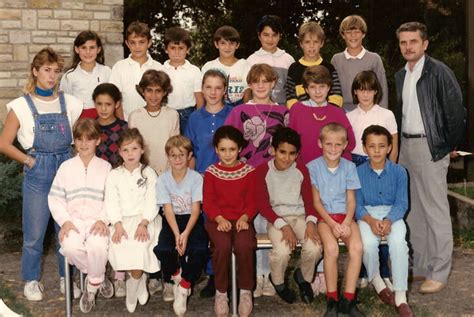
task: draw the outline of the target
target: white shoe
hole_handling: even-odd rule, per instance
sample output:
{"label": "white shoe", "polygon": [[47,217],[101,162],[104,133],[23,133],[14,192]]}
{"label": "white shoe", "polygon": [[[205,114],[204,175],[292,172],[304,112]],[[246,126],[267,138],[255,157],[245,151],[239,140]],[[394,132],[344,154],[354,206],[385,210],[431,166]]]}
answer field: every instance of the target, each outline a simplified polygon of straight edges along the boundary
{"label": "white shoe", "polygon": [[174,311],[177,316],[183,316],[186,312],[187,299],[190,294],[190,289],[187,289],[179,285],[178,286],[174,288],[174,300],[173,307]]}
{"label": "white shoe", "polygon": [[133,278],[131,276],[127,279],[126,284],[126,307],[129,312],[132,313],[135,311],[137,304],[137,293],[139,284],[141,280],[137,280]]}
{"label": "white shoe", "polygon": [[110,298],[114,296],[114,288],[112,282],[106,277],[105,277],[99,288],[99,294],[105,298]]}
{"label": "white shoe", "polygon": [[253,293],[253,297],[256,298],[262,296],[264,283],[264,279],[263,275],[261,276],[257,276],[256,285],[256,287]]}
{"label": "white shoe", "polygon": [[43,300],[43,294],[44,288],[42,284],[42,283],[35,280],[31,281],[29,281],[25,283],[24,290],[24,296],[30,301],[39,301]]}
{"label": "white shoe", "polygon": [[262,294],[265,296],[274,296],[276,293],[276,291],[269,279],[269,277],[268,275],[264,277],[264,281],[262,290]]}
{"label": "white shoe", "polygon": [[79,303],[81,312],[85,313],[89,313],[95,305],[95,299],[96,293],[87,291],[85,291],[82,295],[82,296]]}
{"label": "white shoe", "polygon": [[163,290],[163,283],[161,279],[150,279],[148,283],[148,288],[150,295],[154,295],[154,294]]}
{"label": "white shoe", "polygon": [[[78,287],[76,282],[74,280],[72,284],[73,286],[73,295],[74,299],[77,299],[81,297],[81,289]],[[65,295],[65,279],[66,278],[62,277],[60,279],[60,290],[61,294]]]}
{"label": "white shoe", "polygon": [[115,279],[114,284],[115,297],[125,297],[126,295],[126,284],[124,280],[116,280]]}
{"label": "white shoe", "polygon": [[165,302],[169,302],[174,300],[174,290],[175,284],[169,283],[164,283],[163,294],[163,299]]}
{"label": "white shoe", "polygon": [[394,292],[393,284],[392,283],[390,279],[391,278],[383,278],[383,280],[385,283],[388,289],[392,292]]}
{"label": "white shoe", "polygon": [[145,305],[149,298],[149,293],[147,289],[147,278],[146,274],[143,274],[140,280],[139,285],[137,291],[138,303],[139,301],[140,305]]}
{"label": "white shoe", "polygon": [[359,286],[359,288],[365,288],[367,287],[369,283],[368,278],[359,278],[358,282]]}

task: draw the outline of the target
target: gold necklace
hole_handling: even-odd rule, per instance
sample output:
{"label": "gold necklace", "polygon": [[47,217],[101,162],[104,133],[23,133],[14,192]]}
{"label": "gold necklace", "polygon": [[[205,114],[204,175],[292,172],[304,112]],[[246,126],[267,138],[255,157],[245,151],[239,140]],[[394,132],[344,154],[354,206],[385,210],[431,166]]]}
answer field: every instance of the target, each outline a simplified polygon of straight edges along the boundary
{"label": "gold necklace", "polygon": [[154,118],[158,117],[161,113],[162,108],[161,110],[161,108],[159,109],[157,114],[155,115],[151,114],[149,110],[148,112],[148,108],[147,110],[145,106],[145,109],[147,113],[150,117]]}

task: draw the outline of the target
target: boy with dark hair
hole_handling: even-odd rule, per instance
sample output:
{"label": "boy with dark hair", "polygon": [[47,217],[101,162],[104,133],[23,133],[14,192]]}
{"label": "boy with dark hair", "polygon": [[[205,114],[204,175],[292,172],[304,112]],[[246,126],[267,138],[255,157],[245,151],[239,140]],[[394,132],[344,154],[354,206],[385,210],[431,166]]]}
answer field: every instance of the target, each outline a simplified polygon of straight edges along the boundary
{"label": "boy with dark hair", "polygon": [[182,135],[185,130],[189,116],[196,107],[200,108],[204,103],[204,101],[201,90],[202,75],[200,69],[185,59],[192,45],[189,33],[185,30],[179,27],[173,27],[165,30],[164,41],[165,51],[169,58],[164,64],[164,71],[168,74],[171,79],[171,84],[174,90],[168,96],[168,106],[178,111],[180,118],[180,131]]}
{"label": "boy with dark hair", "polygon": [[151,33],[147,24],[138,21],[134,21],[128,26],[125,33],[125,43],[131,53],[128,58],[119,61],[113,66],[109,81],[117,86],[122,94],[123,98],[122,107],[117,109],[117,116],[121,119],[128,121],[128,117],[130,113],[139,108],[145,106],[145,101],[136,90],[136,86],[139,82],[144,72],[149,69],[161,70],[163,66],[149,55],[148,50],[152,43]]}
{"label": "boy with dark hair", "polygon": [[[413,316],[406,298],[408,271],[408,247],[405,238],[407,230],[403,219],[408,209],[408,180],[406,170],[401,166],[392,162],[386,158],[392,147],[392,136],[386,128],[378,125],[372,125],[365,129],[362,138],[364,150],[369,157],[368,161],[357,167],[357,171],[362,187],[356,191],[356,216],[359,226],[364,250],[363,261],[368,273],[368,278],[374,287],[379,297],[384,303],[395,306],[400,316]],[[384,236],[387,240],[390,253],[391,266],[395,296],[387,287],[379,272],[379,243]]]}
{"label": "boy with dark hair", "polygon": [[285,281],[285,272],[292,252],[295,248],[298,241],[302,244],[301,259],[300,267],[292,274],[300,290],[301,299],[308,304],[312,302],[314,295],[310,283],[313,278],[316,263],[321,256],[321,243],[316,226],[317,220],[312,198],[309,173],[305,166],[295,162],[301,147],[301,142],[298,133],[292,129],[284,127],[277,130],[273,136],[271,149],[274,159],[265,164],[260,165],[256,170],[257,184],[257,205],[260,212],[269,222],[267,229],[273,247],[269,255],[270,268],[271,272],[270,279],[278,295],[286,302],[293,303],[296,296]]}
{"label": "boy with dark hair", "polygon": [[285,90],[284,88],[287,78],[288,69],[291,64],[295,62],[294,58],[283,50],[278,48],[278,44],[283,34],[283,29],[280,18],[274,15],[264,15],[257,25],[257,30],[258,38],[261,44],[261,48],[246,59],[250,65],[264,63],[270,65],[274,70],[278,76],[277,82],[272,92],[272,100],[281,105],[286,105],[286,99]]}
{"label": "boy with dark hair", "polygon": [[285,86],[287,102],[287,106],[291,107],[295,102],[310,99],[303,88],[303,74],[306,68],[310,66],[321,65],[327,68],[331,74],[332,79],[332,83],[328,98],[328,101],[333,104],[338,106],[342,106],[342,96],[340,84],[337,72],[332,64],[323,59],[320,54],[320,50],[323,46],[326,38],[325,34],[319,23],[312,21],[304,23],[300,28],[298,35],[300,47],[302,48],[304,54],[303,57],[289,67],[287,80]]}
{"label": "boy with dark hair", "polygon": [[227,93],[225,97],[225,104],[233,107],[238,105],[244,103],[244,95],[246,94],[247,86],[246,77],[250,68],[250,66],[245,59],[239,59],[235,57],[235,51],[240,47],[240,34],[234,27],[225,25],[217,29],[214,35],[214,45],[219,51],[219,57],[204,64],[201,70],[203,75],[208,69],[216,69],[224,73],[227,79]]}
{"label": "boy with dark hair", "polygon": [[375,72],[382,88],[382,98],[380,105],[385,108],[388,108],[388,89],[385,71],[381,58],[378,54],[367,50],[363,47],[362,42],[367,32],[367,25],[364,19],[358,15],[352,15],[345,18],[340,25],[339,32],[346,44],[346,49],[342,52],[336,54],[331,58],[331,63],[335,68],[339,76],[344,101],[343,106],[346,111],[352,111],[356,106],[353,102],[351,88],[354,77],[361,71],[370,70]]}

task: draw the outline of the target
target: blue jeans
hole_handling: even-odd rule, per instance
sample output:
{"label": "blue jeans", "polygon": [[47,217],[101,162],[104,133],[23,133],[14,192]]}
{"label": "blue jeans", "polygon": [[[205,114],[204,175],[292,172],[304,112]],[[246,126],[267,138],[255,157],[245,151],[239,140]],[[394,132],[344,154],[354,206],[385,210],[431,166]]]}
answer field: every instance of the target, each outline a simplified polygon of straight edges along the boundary
{"label": "blue jeans", "polygon": [[186,131],[187,124],[189,119],[190,114],[197,108],[193,106],[194,107],[189,107],[182,109],[177,110],[177,111],[179,115],[180,123],[180,134],[183,135],[184,135],[184,131]]}
{"label": "blue jeans", "polygon": [[[392,223],[390,234],[386,236],[390,256],[392,272],[394,291],[407,291],[408,267],[408,248],[406,240],[406,227],[403,219]],[[358,222],[364,249],[363,262],[367,270],[369,282],[379,274],[379,252],[380,236],[375,235],[372,231],[369,224],[360,219]],[[380,220],[388,214],[389,210],[388,206],[380,206],[368,208],[369,214],[373,217]]]}

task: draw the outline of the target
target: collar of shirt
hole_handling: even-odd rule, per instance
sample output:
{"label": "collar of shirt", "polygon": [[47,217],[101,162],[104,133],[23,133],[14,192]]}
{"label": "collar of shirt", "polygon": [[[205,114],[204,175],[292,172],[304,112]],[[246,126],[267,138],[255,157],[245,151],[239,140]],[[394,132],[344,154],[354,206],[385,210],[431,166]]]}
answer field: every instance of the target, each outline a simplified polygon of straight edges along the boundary
{"label": "collar of shirt", "polygon": [[99,63],[98,65],[97,61],[94,67],[91,72],[89,72],[85,70],[81,67],[81,63],[80,61],[77,67],[83,74],[88,75],[93,75],[97,72],[99,65],[98,67]]}
{"label": "collar of shirt", "polygon": [[388,159],[386,159],[385,162],[383,170],[381,174],[380,175],[371,167],[370,162],[371,161],[367,161],[368,170],[376,176],[381,176],[389,172],[393,167],[394,163],[392,162]]}
{"label": "collar of shirt", "polygon": [[[145,65],[150,66],[152,64],[153,60],[150,54],[147,51],[147,61],[142,65],[141,66]],[[133,59],[131,53],[127,59],[127,60],[130,65],[138,64],[140,67],[140,64],[136,61]]]}
{"label": "collar of shirt", "polygon": [[275,165],[275,159],[273,158],[268,162],[269,170],[273,171],[274,173],[283,174],[289,173],[291,170],[296,168],[296,162],[293,162],[287,169],[283,170],[278,170]]}
{"label": "collar of shirt", "polygon": [[344,51],[344,55],[346,59],[362,59],[366,53],[366,50],[363,46],[362,49],[360,53],[358,55],[354,56],[350,55],[348,52],[347,47]]}
{"label": "collar of shirt", "polygon": [[170,64],[170,60],[168,60],[163,63],[165,64],[163,64],[166,69],[180,69],[187,70],[191,64],[190,63],[188,60],[185,60],[185,63],[182,65],[177,66],[179,67],[175,67]]}
{"label": "collar of shirt", "polygon": [[326,100],[324,103],[320,104],[318,104],[311,99],[306,100],[302,101],[303,104],[310,107],[323,107],[328,105],[328,103]]}
{"label": "collar of shirt", "polygon": [[304,57],[301,57],[298,62],[304,66],[313,66],[320,65],[322,63],[323,59],[320,55],[319,59],[313,62],[309,62],[305,60],[304,61]]}
{"label": "collar of shirt", "polygon": [[273,53],[271,53],[267,51],[263,50],[263,48],[260,48],[259,50],[255,52],[255,54],[260,56],[271,55],[275,57],[278,57],[284,54],[285,54],[285,50],[283,50],[279,48]]}
{"label": "collar of shirt", "polygon": [[205,107],[205,106],[200,108],[198,111],[200,111],[201,115],[204,117],[210,117],[214,115],[219,117],[226,118],[227,116],[227,111],[228,106],[224,105],[224,106],[220,111],[216,113],[212,113],[206,110]]}
{"label": "collar of shirt", "polygon": [[377,104],[375,104],[370,110],[366,111],[361,108],[359,104],[355,110],[356,111],[361,115],[365,115],[370,113],[374,113],[379,111],[381,107]]}
{"label": "collar of shirt", "polygon": [[406,71],[412,73],[412,74],[419,73],[421,74],[421,72],[423,68],[425,60],[425,55],[423,55],[416,63],[414,67],[413,66],[413,71],[410,70],[409,65],[410,64],[406,63],[405,68]]}

